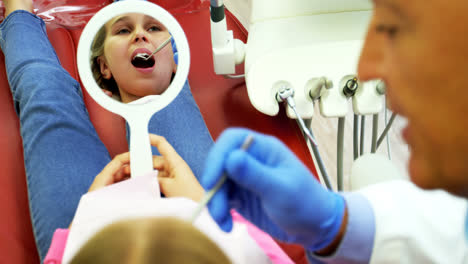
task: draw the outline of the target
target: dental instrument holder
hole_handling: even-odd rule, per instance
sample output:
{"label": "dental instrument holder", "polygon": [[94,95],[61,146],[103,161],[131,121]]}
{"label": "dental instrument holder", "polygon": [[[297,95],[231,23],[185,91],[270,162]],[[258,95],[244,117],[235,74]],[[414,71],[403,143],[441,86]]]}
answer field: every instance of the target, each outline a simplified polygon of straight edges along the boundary
{"label": "dental instrument holder", "polygon": [[[310,80],[324,75],[336,85],[345,74],[355,73],[357,63],[371,13],[372,5],[368,1],[352,0],[345,1],[333,0],[324,1],[294,0],[285,1],[273,0],[251,0],[251,13],[248,26],[249,34],[246,46],[245,63],[245,78],[249,98],[253,106],[262,113],[272,116],[278,115],[279,106],[272,94],[278,92],[272,89],[273,85],[280,81],[288,82],[295,90],[295,96],[296,110],[303,119],[311,119],[314,114],[314,107],[306,86]],[[344,96],[339,95],[337,88],[332,89],[322,89],[321,112],[325,117],[335,117],[344,116],[348,111],[349,103]],[[288,111],[288,117],[295,118],[293,111]]]}
{"label": "dental instrument holder", "polygon": [[294,90],[291,88],[287,86],[282,86],[278,92],[276,96],[276,100],[280,103],[286,101],[287,105],[293,110],[296,116],[296,120],[304,134],[308,137],[312,144],[316,145],[317,147],[317,143],[315,139],[312,135],[301,117],[297,112],[295,103],[293,98],[294,96]]}
{"label": "dental instrument holder", "polygon": [[322,77],[318,78],[314,78],[309,81],[306,85],[306,89],[310,90],[309,91],[308,94],[312,100],[318,100],[320,97],[322,93],[322,89],[325,88],[325,89],[329,89],[333,88],[333,82],[327,78],[325,77]]}
{"label": "dental instrument holder", "polygon": [[320,154],[319,152],[317,143],[311,131],[307,127],[299,114],[297,113],[294,98],[293,100],[294,94],[294,90],[285,83],[277,83],[278,91],[275,96],[276,101],[280,103],[285,102],[295,112],[296,116],[296,120],[301,130],[309,141],[313,152],[312,158],[314,159],[315,164],[317,164],[319,168],[321,178],[323,179],[322,183],[330,190],[333,190],[329,177]]}
{"label": "dental instrument holder", "polygon": [[[103,8],[92,17],[82,32],[77,51],[77,63],[80,76],[84,86],[92,98],[99,104],[106,109],[123,117],[129,124],[131,137],[130,140],[130,165],[132,177],[142,176],[153,171],[152,155],[148,129],[148,123],[153,114],[167,106],[178,94],[182,89],[186,81],[189,71],[190,55],[188,42],[184,32],[178,22],[167,11],[160,7],[147,1],[128,0],[114,3]],[[111,19],[117,16],[129,13],[141,13],[158,19],[169,31],[172,35],[177,45],[179,54],[178,68],[174,78],[167,90],[158,97],[158,99],[144,104],[138,105],[125,104],[115,100],[102,92],[94,77],[90,66],[91,50],[91,46],[95,36],[100,28]]]}
{"label": "dental instrument holder", "polygon": [[372,115],[380,113],[383,110],[384,104],[385,84],[380,81],[376,81],[374,80],[361,84],[357,89],[352,97],[353,112],[358,115]]}
{"label": "dental instrument holder", "polygon": [[225,17],[223,0],[211,0],[210,11],[210,23],[214,70],[217,75],[224,75],[235,74],[235,66],[243,62],[244,61],[245,53],[244,43],[238,39],[234,39],[232,30],[227,30],[226,18]]}
{"label": "dental instrument holder", "polygon": [[354,96],[355,93],[359,86],[358,84],[357,77],[353,77],[352,79],[347,80],[342,90],[343,90],[344,95],[349,98],[350,97]]}

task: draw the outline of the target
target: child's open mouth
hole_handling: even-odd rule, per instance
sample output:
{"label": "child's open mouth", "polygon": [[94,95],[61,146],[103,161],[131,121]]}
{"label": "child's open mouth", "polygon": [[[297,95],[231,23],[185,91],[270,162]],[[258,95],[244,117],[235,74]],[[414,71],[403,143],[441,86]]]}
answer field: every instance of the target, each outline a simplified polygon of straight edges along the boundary
{"label": "child's open mouth", "polygon": [[[155,61],[153,56],[148,59],[146,59],[149,54],[143,53],[137,53],[133,58],[131,62],[134,67],[139,68],[150,68],[154,66],[155,65]],[[141,56],[142,55],[144,56]]]}

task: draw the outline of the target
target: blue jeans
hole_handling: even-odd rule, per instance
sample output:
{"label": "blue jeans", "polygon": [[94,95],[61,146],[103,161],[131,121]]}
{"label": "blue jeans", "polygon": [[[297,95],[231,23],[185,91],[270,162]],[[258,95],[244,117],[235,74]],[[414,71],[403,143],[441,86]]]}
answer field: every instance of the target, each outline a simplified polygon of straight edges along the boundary
{"label": "blue jeans", "polygon": [[[94,178],[111,159],[107,150],[99,138],[90,120],[82,98],[82,93],[78,82],[71,77],[61,66],[56,54],[47,37],[44,22],[39,18],[25,11],[16,11],[9,15],[0,26],[0,45],[5,56],[6,71],[20,124],[20,129],[23,142],[25,167],[28,189],[29,203],[34,233],[41,260],[46,255],[54,230],[58,228],[67,228],[73,217],[81,195],[86,193]],[[212,140],[187,84],[176,99],[167,107],[152,118],[149,132],[164,136],[191,167],[196,175],[200,175],[208,150],[212,144]]]}

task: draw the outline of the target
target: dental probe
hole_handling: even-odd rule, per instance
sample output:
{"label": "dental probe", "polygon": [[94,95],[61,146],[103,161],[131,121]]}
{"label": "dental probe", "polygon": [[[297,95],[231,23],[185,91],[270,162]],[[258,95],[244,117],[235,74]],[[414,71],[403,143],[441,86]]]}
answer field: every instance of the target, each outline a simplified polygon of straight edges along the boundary
{"label": "dental probe", "polygon": [[138,54],[134,57],[139,57],[145,60],[147,60],[153,56],[154,54],[158,52],[162,49],[171,41],[172,37],[171,35],[167,40],[162,43],[153,53],[149,55],[143,54]]}
{"label": "dental probe", "polygon": [[[203,198],[196,209],[195,209],[191,219],[192,224],[198,217],[204,208],[214,195],[226,181],[227,177],[225,173],[224,172],[221,178],[220,178],[213,188],[208,191]],[[246,151],[252,143],[254,138],[253,135],[249,134],[245,139],[241,147],[242,150]]]}

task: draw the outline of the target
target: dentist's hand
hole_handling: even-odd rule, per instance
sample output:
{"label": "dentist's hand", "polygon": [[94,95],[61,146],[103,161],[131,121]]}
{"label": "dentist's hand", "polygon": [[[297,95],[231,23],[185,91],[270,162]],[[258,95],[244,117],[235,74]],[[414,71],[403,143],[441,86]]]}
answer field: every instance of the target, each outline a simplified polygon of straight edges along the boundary
{"label": "dentist's hand", "polygon": [[[299,243],[305,246],[307,250],[315,251],[327,247],[337,237],[344,216],[345,208],[344,198],[340,195],[329,191],[322,187],[308,170],[285,145],[275,138],[244,129],[229,129],[222,134],[210,152],[206,162],[205,170],[201,178],[202,186],[207,190],[211,189],[225,172],[229,179],[214,196],[208,206],[210,213],[223,230],[228,231],[232,230],[232,219],[229,212],[230,208],[234,208],[253,223],[274,237],[286,242]],[[250,133],[254,136],[253,143],[246,151],[240,149],[241,144]]]}

